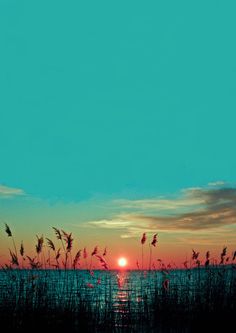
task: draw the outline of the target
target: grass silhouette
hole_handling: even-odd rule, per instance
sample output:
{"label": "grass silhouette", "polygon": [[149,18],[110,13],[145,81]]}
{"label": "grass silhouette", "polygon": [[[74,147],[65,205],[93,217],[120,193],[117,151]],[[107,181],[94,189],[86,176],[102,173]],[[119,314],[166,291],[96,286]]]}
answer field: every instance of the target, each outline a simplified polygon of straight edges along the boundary
{"label": "grass silhouette", "polygon": [[[236,255],[228,256],[225,246],[219,256],[219,263],[212,259],[208,250],[203,261],[199,260],[199,252],[193,250],[191,262],[185,262],[182,269],[166,265],[159,259],[159,266],[145,271],[140,269],[123,272],[109,269],[106,258],[107,254],[107,248],[99,255],[99,247],[95,246],[90,255],[90,264],[86,263],[89,255],[86,249],[76,251],[72,256],[73,234],[54,228],[55,234],[60,243],[61,247],[57,248],[52,239],[36,236],[35,257],[26,256],[22,241],[18,253],[13,235],[8,225],[6,225],[6,234],[14,240],[13,247],[10,251],[10,263],[3,265],[0,271],[0,318],[1,324],[7,331],[22,332],[33,332],[47,329],[60,332],[198,332],[202,330],[217,331],[227,330],[230,325],[234,325],[234,316],[236,312],[236,267],[234,263]],[[96,260],[101,266],[101,270],[92,270],[92,260]],[[141,237],[142,255],[146,238],[146,234]],[[156,246],[157,239],[155,234],[152,242],[150,246]],[[85,263],[86,269],[81,269],[81,260]]]}

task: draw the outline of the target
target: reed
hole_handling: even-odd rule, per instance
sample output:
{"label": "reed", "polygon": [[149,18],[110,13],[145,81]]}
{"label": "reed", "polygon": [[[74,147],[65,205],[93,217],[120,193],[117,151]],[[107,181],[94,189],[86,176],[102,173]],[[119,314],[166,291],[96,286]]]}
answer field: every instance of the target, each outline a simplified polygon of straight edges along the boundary
{"label": "reed", "polygon": [[[144,247],[148,238],[144,233],[141,238],[142,254],[142,271],[137,260],[137,269],[130,272],[121,272],[110,270],[107,261],[107,251],[106,247],[100,255],[98,245],[91,251],[90,267],[87,263],[88,254],[86,248],[80,249],[72,254],[73,239],[72,234],[54,228],[56,237],[64,246],[64,259],[59,249],[51,238],[45,238],[47,249],[53,253],[46,268],[43,257],[44,245],[44,236],[37,236],[36,253],[35,257],[28,256],[22,241],[19,253],[23,261],[19,261],[15,249],[10,250],[10,260],[0,269],[0,321],[7,331],[24,332],[41,331],[47,329],[60,332],[159,332],[163,333],[192,332],[198,332],[203,328],[210,331],[218,329],[229,331],[228,326],[234,324],[234,316],[236,309],[236,252],[230,254],[225,246],[219,255],[219,263],[215,265],[215,260],[208,251],[202,255],[193,248],[190,261],[185,261],[182,267],[177,268],[173,263],[165,263],[159,258],[155,258],[153,253],[149,258],[148,266],[153,268],[148,271],[144,271]],[[158,243],[156,233],[149,245],[154,249]],[[101,270],[93,270],[92,260],[97,260]],[[8,236],[13,237],[10,228],[6,232]],[[84,261],[86,269],[81,269]]]}

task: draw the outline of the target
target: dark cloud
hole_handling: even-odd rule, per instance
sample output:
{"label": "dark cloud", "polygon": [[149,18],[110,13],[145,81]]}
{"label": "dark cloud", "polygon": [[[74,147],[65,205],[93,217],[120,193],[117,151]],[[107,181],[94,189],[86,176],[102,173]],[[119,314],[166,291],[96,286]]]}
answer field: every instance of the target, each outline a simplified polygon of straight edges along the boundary
{"label": "dark cloud", "polygon": [[149,227],[172,230],[197,230],[215,228],[229,225],[236,224],[236,188],[223,188],[221,189],[214,189],[210,190],[198,189],[188,190],[186,195],[192,198],[202,199],[204,203],[199,210],[182,214],[177,214],[170,217],[154,215],[151,216],[146,214],[130,214],[129,219],[139,221],[143,218],[148,223]]}
{"label": "dark cloud", "polygon": [[[129,211],[125,214],[117,215],[111,219],[100,221],[93,221],[91,223],[100,227],[117,229],[118,225],[129,233],[137,233],[143,230],[187,231],[207,230],[236,225],[236,188],[219,188],[209,189],[195,188],[185,190],[183,195],[174,199],[168,200],[156,200],[157,205],[159,209],[154,213],[150,211],[150,202],[145,199],[143,201],[143,210],[141,211],[138,209],[137,201],[128,201],[130,209],[133,202],[133,211]],[[181,203],[181,210],[171,211],[171,214],[162,215],[160,207],[161,202],[164,205],[169,206]],[[151,201],[151,207],[155,206],[155,200]],[[142,200],[138,200],[138,204],[142,204]]]}

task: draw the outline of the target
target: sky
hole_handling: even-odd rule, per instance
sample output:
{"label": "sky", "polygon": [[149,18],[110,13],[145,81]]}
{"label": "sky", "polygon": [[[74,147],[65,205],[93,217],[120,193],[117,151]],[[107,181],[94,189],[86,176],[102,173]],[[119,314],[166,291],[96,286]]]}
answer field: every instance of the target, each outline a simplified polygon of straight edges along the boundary
{"label": "sky", "polygon": [[73,232],[76,247],[109,246],[111,267],[120,255],[127,256],[131,267],[140,255],[140,236],[147,231],[149,238],[158,231],[159,243],[154,256],[179,261],[189,256],[193,246],[200,249],[202,254],[209,248],[217,253],[226,245],[231,249],[236,245],[236,184],[235,179],[236,161],[235,146],[236,100],[235,95],[236,53],[235,38],[236,26],[235,15],[236,1],[147,1],[68,1],[0,0],[0,92],[0,216],[2,227],[0,234],[0,260],[6,260],[9,242],[4,233],[5,221],[11,226],[19,240],[24,239],[30,252],[36,239],[35,234],[53,235],[51,227],[56,226]]}

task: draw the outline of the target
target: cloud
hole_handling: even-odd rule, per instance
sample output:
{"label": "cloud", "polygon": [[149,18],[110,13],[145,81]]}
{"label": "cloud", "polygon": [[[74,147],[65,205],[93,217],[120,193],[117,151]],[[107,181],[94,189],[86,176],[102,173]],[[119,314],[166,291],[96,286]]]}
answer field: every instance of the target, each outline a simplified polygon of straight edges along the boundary
{"label": "cloud", "polygon": [[120,207],[121,214],[115,214],[110,218],[106,218],[99,220],[91,221],[87,222],[92,226],[108,229],[119,230],[122,238],[135,237],[143,232],[155,232],[157,231],[181,233],[188,232],[195,233],[204,231],[208,233],[220,229],[223,233],[226,228],[233,228],[231,232],[235,233],[236,229],[236,188],[231,187],[223,188],[191,188],[182,190],[179,195],[172,198],[162,198],[131,200],[117,200],[113,202]]}
{"label": "cloud", "polygon": [[213,182],[209,182],[208,185],[209,186],[222,186],[226,185],[226,182],[222,181],[217,181]]}
{"label": "cloud", "polygon": [[117,200],[117,203],[122,205],[122,207],[127,208],[150,209],[167,210],[174,210],[180,208],[182,208],[188,206],[194,206],[199,205],[203,203],[203,200],[199,198],[195,198],[191,199],[187,198],[182,198],[180,199],[173,200],[161,199],[151,199],[131,200]]}
{"label": "cloud", "polygon": [[9,187],[2,185],[0,185],[0,199],[1,197],[3,198],[7,198],[15,196],[23,195],[26,193],[21,189]]}

